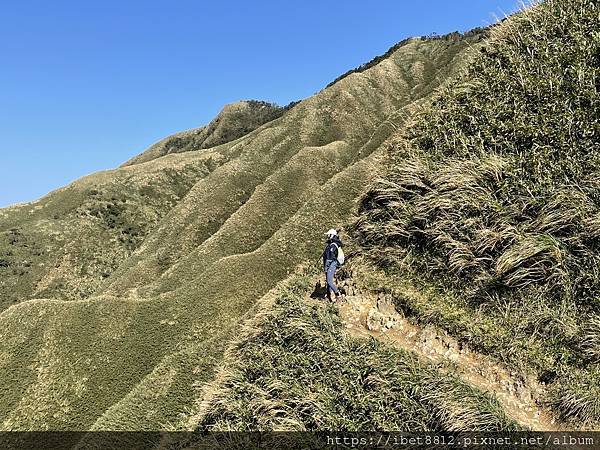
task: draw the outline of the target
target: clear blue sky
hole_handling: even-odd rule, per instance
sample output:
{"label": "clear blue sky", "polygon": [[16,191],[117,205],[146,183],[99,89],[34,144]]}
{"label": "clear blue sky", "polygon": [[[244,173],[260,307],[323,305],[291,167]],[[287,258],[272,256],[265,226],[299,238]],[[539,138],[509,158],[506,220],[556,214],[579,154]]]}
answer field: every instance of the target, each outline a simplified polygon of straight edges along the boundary
{"label": "clear blue sky", "polygon": [[86,174],[118,165],[159,139],[174,132],[207,123],[227,103],[242,99],[267,100],[283,104],[310,96],[339,75],[385,51],[396,42],[410,36],[461,31],[488,24],[516,8],[518,0],[398,0],[364,1],[355,0],[251,1],[151,0],[43,1],[17,0],[4,2],[0,11],[0,206],[31,200]]}

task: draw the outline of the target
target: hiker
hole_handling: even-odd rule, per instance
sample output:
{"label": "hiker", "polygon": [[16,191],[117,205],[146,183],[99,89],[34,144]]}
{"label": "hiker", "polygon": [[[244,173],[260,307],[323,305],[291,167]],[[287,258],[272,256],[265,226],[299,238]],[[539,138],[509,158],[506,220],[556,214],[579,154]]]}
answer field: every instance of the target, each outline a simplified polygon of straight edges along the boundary
{"label": "hiker", "polygon": [[337,269],[344,261],[344,256],[343,251],[341,248],[343,245],[335,229],[330,229],[326,234],[327,240],[325,249],[323,252],[323,265],[326,276],[327,292],[327,298],[331,301],[331,293],[335,293],[336,300],[345,298],[343,294],[342,295],[334,282],[334,276]]}

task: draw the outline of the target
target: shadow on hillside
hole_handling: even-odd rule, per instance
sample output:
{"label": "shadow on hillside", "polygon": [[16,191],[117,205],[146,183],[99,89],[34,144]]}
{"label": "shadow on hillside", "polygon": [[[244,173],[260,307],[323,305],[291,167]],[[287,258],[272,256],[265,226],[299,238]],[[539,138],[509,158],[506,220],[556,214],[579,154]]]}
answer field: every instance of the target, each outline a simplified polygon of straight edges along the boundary
{"label": "shadow on hillside", "polygon": [[327,287],[320,282],[322,281],[317,281],[314,289],[310,296],[310,298],[315,299],[326,299],[327,291]]}
{"label": "shadow on hillside", "polygon": [[[315,299],[326,299],[327,297],[327,286],[322,284],[321,281],[317,281],[315,285],[314,291],[310,294],[310,298]],[[346,295],[347,293],[345,287],[339,285],[339,289],[342,294]]]}

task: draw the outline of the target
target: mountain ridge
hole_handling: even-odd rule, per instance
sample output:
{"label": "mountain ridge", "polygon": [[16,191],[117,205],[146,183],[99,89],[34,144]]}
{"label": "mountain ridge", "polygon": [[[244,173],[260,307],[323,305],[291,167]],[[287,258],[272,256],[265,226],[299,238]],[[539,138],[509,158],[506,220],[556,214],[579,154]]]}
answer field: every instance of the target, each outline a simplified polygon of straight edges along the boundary
{"label": "mountain ridge", "polygon": [[240,138],[264,124],[278,118],[294,105],[294,101],[283,108],[272,103],[254,100],[241,100],[236,102],[225,105],[214,119],[207,125],[176,133],[160,140],[138,155],[125,162],[121,167],[147,162],[153,159],[173,153],[199,150],[217,146]]}

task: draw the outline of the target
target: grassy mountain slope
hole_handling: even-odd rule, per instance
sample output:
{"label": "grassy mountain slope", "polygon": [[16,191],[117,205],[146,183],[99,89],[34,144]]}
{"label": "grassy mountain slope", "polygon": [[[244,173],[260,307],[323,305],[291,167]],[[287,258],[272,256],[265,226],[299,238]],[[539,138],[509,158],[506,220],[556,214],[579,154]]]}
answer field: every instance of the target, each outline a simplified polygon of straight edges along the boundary
{"label": "grassy mountain slope", "polygon": [[[411,115],[412,108],[458,69],[470,47],[466,40],[410,40],[384,60],[365,71],[351,75],[295,106],[282,116],[233,141],[209,149],[171,154],[88,177],[35,203],[1,211],[0,228],[8,241],[15,228],[27,246],[6,241],[1,251],[12,252],[10,269],[21,263],[40,245],[47,249],[27,284],[12,277],[26,277],[7,271],[1,281],[24,287],[15,296],[7,286],[1,297],[6,309],[0,315],[0,378],[0,429],[157,429],[184,423],[195,403],[193,384],[210,379],[237,324],[262,296],[301,262],[319,255],[322,231],[347,219],[354,206],[354,199],[375,175],[381,143]],[[132,245],[118,240],[130,225],[145,223]],[[91,213],[78,216],[100,194],[100,219]],[[43,290],[39,279],[58,280],[52,290]],[[105,255],[111,262],[89,263],[90,255]],[[56,264],[56,252],[65,256]],[[29,300],[42,295],[50,299]]]}
{"label": "grassy mountain slope", "polygon": [[[216,145],[222,142],[227,143],[282,115],[290,107],[282,108],[265,102],[245,101],[229,105],[200,133],[192,133],[186,142],[177,134],[160,142],[177,142],[177,145],[156,144],[121,168],[90,175],[29,205],[18,205],[0,211],[0,310],[24,299],[39,297],[70,299],[86,298],[127,258],[133,253],[149,232],[172,207],[178,203],[193,185],[220,165],[237,156],[231,145]],[[205,150],[179,158],[163,158],[159,161],[152,161],[161,156],[176,152],[187,152],[201,149]],[[147,161],[151,162],[139,168],[126,167]]]}
{"label": "grassy mountain slope", "polygon": [[[209,260],[206,252],[211,249],[214,258],[254,250],[293,214],[322,180],[327,180],[350,163],[366,156],[380,145],[394,128],[388,124],[379,125],[386,120],[393,120],[398,109],[429,93],[453,67],[449,62],[466,43],[433,46],[416,41],[402,49],[398,57],[402,64],[388,59],[368,75],[358,74],[297,105],[287,114],[239,143],[240,157],[218,169],[192,189],[184,201],[179,204],[162,227],[148,239],[141,251],[123,265],[112,279],[109,291],[116,295],[133,286],[146,286],[188,253],[191,258],[178,266],[187,271],[190,264],[201,264]],[[408,69],[425,67],[418,75],[405,74]],[[441,73],[436,73],[430,60],[444,68]],[[271,150],[266,153],[257,153],[256,148]],[[172,271],[166,274],[177,280]],[[303,242],[304,234],[295,239]],[[306,178],[309,170],[313,178]],[[311,182],[313,187],[302,185]],[[298,170],[306,172],[300,176]]]}
{"label": "grassy mountain slope", "polygon": [[[549,0],[514,16],[497,28],[458,85],[450,86],[398,136],[387,160],[388,174],[370,188],[361,201],[360,215],[353,234],[372,259],[391,268],[388,290],[395,292],[397,307],[419,320],[438,324],[475,348],[494,355],[517,369],[532,370],[550,387],[548,401],[563,418],[592,427],[600,423],[600,318],[600,275],[599,268],[600,168],[600,103],[598,93],[600,43],[598,2],[586,0]],[[430,295],[426,301],[401,293],[393,287],[408,281]]]}
{"label": "grassy mountain slope", "polygon": [[33,297],[72,299],[85,298],[95,291],[99,284],[125,259],[131,255],[151,230],[196,182],[229,157],[215,148],[200,155],[187,155],[178,159],[166,158],[144,166],[144,170],[121,169],[90,175],[31,204],[15,206],[0,210],[0,310]]}

